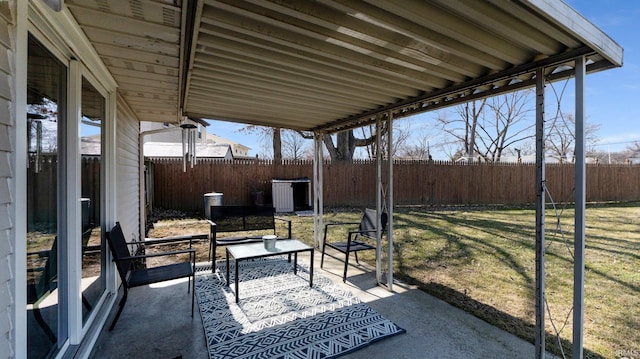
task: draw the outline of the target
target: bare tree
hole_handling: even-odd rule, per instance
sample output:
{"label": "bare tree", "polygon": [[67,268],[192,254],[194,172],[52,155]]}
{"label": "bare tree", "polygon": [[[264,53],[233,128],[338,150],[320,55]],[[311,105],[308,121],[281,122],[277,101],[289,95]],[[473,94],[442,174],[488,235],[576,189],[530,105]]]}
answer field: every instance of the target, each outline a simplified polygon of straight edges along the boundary
{"label": "bare tree", "polygon": [[290,130],[284,130],[282,133],[282,151],[284,158],[288,159],[297,160],[307,158],[309,157],[309,151],[310,149],[306,139],[297,132]]}
{"label": "bare tree", "polygon": [[460,106],[456,107],[455,111],[458,116],[452,119],[444,112],[440,113],[437,118],[442,130],[454,138],[456,143],[462,142],[462,149],[458,148],[451,155],[453,160],[458,160],[452,156],[465,157],[472,162],[476,146],[476,141],[477,127],[479,119],[482,114],[486,102],[486,98],[478,101],[473,101]]}
{"label": "bare tree", "polygon": [[[354,157],[356,147],[361,147],[368,146],[375,143],[377,134],[373,134],[364,138],[356,138],[354,134],[354,130],[346,130],[333,135],[325,134],[322,139],[329,154],[330,158],[333,162],[347,161],[348,162],[352,161]],[[308,132],[298,131],[301,136],[307,139],[313,139],[313,134]]]}
{"label": "bare tree", "polygon": [[431,159],[431,154],[430,137],[423,133],[416,135],[416,141],[414,144],[408,145],[400,149],[400,155],[407,158],[419,160],[424,160]]}
{"label": "bare tree", "polygon": [[[408,120],[403,121],[394,121],[393,126],[393,141],[391,150],[392,152],[392,157],[395,157],[399,153],[404,152],[407,146],[407,142],[411,136],[410,123]],[[366,158],[371,159],[375,159],[378,151],[376,137],[376,125],[371,124],[371,125],[361,127],[359,130],[361,132],[362,138],[374,138],[373,142],[366,146],[362,147],[366,153]],[[380,150],[382,158],[387,158],[388,149],[387,144],[382,141]],[[382,122],[382,132],[386,134],[388,130],[388,122]]]}
{"label": "bare tree", "polygon": [[[573,161],[575,154],[575,143],[576,139],[575,132],[575,126],[576,122],[574,116],[569,113],[561,113],[554,118],[550,122],[545,143],[548,155],[561,161]],[[595,124],[585,124],[585,145],[594,153],[593,147],[598,140],[596,133],[599,129],[599,125]]]}
{"label": "bare tree", "polygon": [[591,152],[588,156],[595,158],[598,163],[605,164],[623,164],[628,163],[628,160],[633,157],[633,153],[628,148],[624,150],[612,152],[608,151],[599,151]]}
{"label": "bare tree", "polygon": [[465,154],[468,160],[472,161],[476,147],[476,138],[478,123],[486,102],[486,98],[479,101],[472,101],[471,108],[467,102],[464,106],[458,107],[458,112],[464,120],[465,124],[465,129],[464,146]]}
{"label": "bare tree", "polygon": [[356,138],[353,130],[339,132],[335,136],[335,144],[334,141],[334,137],[330,135],[324,135],[323,142],[329,153],[331,160],[336,162],[343,161],[349,162],[353,160],[356,147],[361,147],[370,145],[376,141],[376,134],[365,138]]}
{"label": "bare tree", "polygon": [[[501,95],[490,99],[488,105],[490,110],[489,121],[482,121],[479,127],[482,134],[478,136],[482,142],[482,146],[477,146],[479,152],[487,162],[499,162],[502,155],[505,149],[516,143],[524,141],[534,136],[533,130],[535,126],[535,121],[531,121],[529,115],[534,109],[529,102],[529,95],[533,92],[530,90],[524,90],[509,94]],[[529,125],[525,123],[529,120]]]}
{"label": "bare tree", "polygon": [[533,137],[533,129],[535,125],[535,120],[527,124],[528,117],[533,108],[529,102],[530,90],[523,90],[464,105],[457,108],[458,118],[451,120],[446,117],[440,116],[438,120],[443,130],[463,144],[463,150],[470,160],[476,155],[488,162],[499,162],[504,151],[515,144]]}
{"label": "bare tree", "polygon": [[282,141],[281,137],[282,133],[282,129],[278,127],[278,128],[274,127],[273,129],[272,127],[273,135],[273,157],[274,163],[282,163]]}
{"label": "bare tree", "polygon": [[627,146],[626,149],[628,151],[634,153],[640,153],[640,142],[636,141],[635,140],[632,144]]}
{"label": "bare tree", "polygon": [[270,142],[271,146],[271,149],[273,157],[274,163],[281,163],[282,159],[282,141],[281,137],[282,133],[282,128],[274,128],[262,126],[253,125],[249,125],[239,130],[241,132],[255,133],[259,136],[260,140],[266,148]]}

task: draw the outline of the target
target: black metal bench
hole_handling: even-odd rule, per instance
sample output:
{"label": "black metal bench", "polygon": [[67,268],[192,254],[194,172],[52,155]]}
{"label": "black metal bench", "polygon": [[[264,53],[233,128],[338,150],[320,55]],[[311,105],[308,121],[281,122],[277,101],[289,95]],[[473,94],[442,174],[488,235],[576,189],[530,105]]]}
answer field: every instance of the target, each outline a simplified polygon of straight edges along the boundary
{"label": "black metal bench", "polygon": [[209,240],[210,238],[209,258],[212,262],[212,269],[214,265],[215,255],[217,246],[222,246],[246,243],[262,242],[262,235],[243,235],[218,238],[217,234],[223,232],[245,232],[250,231],[269,230],[273,232],[268,234],[278,235],[275,222],[277,220],[282,221],[287,227],[287,236],[278,236],[278,239],[291,239],[291,221],[283,218],[275,217],[275,208],[267,206],[224,205],[226,206],[210,206],[211,219],[209,220],[210,228]]}

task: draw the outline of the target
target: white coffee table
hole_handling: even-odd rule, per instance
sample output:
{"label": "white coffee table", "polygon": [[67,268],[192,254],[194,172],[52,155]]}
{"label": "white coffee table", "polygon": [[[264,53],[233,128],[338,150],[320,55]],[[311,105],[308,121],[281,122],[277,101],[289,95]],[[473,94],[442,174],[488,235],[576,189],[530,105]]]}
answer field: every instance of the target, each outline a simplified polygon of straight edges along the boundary
{"label": "white coffee table", "polygon": [[254,259],[279,255],[294,255],[294,262],[293,264],[294,274],[297,274],[297,254],[301,252],[310,251],[310,269],[309,286],[313,287],[313,272],[314,248],[296,239],[289,239],[285,240],[277,240],[274,250],[266,250],[262,242],[233,245],[226,247],[226,274],[227,286],[230,286],[229,271],[229,261],[230,255],[233,256],[235,266],[234,270],[235,278],[235,292],[236,304],[239,300],[239,262],[243,260]]}

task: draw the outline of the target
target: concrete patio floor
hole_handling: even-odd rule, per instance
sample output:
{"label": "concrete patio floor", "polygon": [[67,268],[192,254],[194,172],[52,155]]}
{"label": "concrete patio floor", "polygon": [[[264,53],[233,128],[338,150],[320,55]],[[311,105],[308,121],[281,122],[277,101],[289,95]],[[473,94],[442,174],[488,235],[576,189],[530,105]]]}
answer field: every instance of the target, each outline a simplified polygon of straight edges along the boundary
{"label": "concrete patio floor", "polygon": [[[343,357],[357,359],[402,358],[533,358],[535,353],[534,346],[465,312],[410,286],[396,282],[391,293],[384,287],[376,286],[374,268],[362,265],[350,266],[347,283],[342,283],[343,262],[329,256],[325,257],[324,269],[319,269],[320,253],[316,253],[315,273],[329,278],[337,284],[349,290],[384,316],[406,330],[406,333],[382,340]],[[186,280],[178,280],[145,287],[134,288],[130,291],[128,301],[115,329],[108,332],[108,326],[115,313],[117,306],[111,311],[109,319],[89,358],[208,358],[202,321],[196,304],[194,318],[190,317],[190,296],[187,292]],[[308,264],[308,255],[300,255],[301,261]]]}

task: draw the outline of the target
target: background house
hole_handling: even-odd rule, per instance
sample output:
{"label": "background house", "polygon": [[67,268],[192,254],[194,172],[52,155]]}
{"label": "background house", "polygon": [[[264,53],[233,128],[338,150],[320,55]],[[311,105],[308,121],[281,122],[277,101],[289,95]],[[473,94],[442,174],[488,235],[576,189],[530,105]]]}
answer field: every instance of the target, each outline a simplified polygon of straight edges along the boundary
{"label": "background house", "polygon": [[[180,128],[174,124],[142,121],[140,124],[141,133],[149,133],[144,138],[144,155],[147,157],[182,157],[182,132]],[[250,147],[244,145],[219,136],[206,131],[206,126],[210,125],[206,121],[198,120],[196,126],[196,153],[197,157],[229,159],[249,157]]]}

